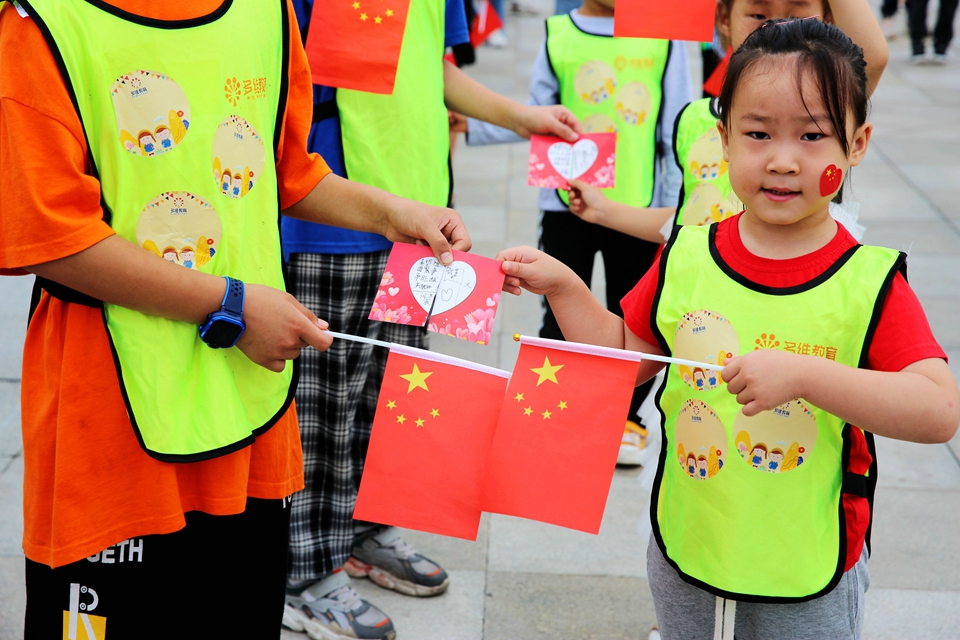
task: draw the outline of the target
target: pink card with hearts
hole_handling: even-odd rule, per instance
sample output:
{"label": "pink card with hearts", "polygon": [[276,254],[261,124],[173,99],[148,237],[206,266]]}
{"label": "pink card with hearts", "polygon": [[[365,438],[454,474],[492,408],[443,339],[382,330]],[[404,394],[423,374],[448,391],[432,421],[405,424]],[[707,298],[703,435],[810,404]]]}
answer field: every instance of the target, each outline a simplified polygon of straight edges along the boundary
{"label": "pink card with hearts", "polygon": [[437,261],[429,247],[395,243],[369,316],[373,320],[420,326],[427,325],[428,330],[484,345],[489,343],[505,276],[498,261],[459,251],[453,251],[454,262],[446,268]]}
{"label": "pink card with hearts", "polygon": [[554,189],[569,189],[568,179],[579,179],[591,185],[603,188],[611,188],[615,186],[615,161],[616,133],[587,133],[581,135],[576,142],[570,143],[558,137],[535,135],[531,136],[531,148],[528,172],[528,185]]}

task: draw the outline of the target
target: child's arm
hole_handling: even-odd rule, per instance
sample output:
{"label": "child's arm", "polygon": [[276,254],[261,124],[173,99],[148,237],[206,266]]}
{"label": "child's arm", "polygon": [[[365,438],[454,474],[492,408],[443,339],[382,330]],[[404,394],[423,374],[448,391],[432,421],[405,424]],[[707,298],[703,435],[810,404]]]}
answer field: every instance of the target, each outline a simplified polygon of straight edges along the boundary
{"label": "child's arm", "polygon": [[721,373],[730,392],[736,394],[745,415],[750,416],[775,407],[794,398],[802,398],[852,424],[881,436],[922,443],[941,443],[952,439],[960,423],[960,392],[947,364],[940,358],[928,358],[909,365],[897,373],[857,369],[822,358],[792,354],[773,350],[760,350],[732,359]]}
{"label": "child's arm", "polygon": [[863,49],[866,66],[868,98],[875,91],[889,58],[889,49],[873,9],[867,0],[829,0],[834,24]]}
{"label": "child's arm", "polygon": [[567,108],[560,105],[546,105],[542,106],[522,105],[492,91],[468,76],[454,65],[444,61],[444,96],[446,105],[453,111],[511,130],[524,139],[533,134],[552,134],[573,142],[582,131],[579,120]]}
{"label": "child's arm", "polygon": [[[652,345],[637,337],[626,325],[623,320],[603,307],[593,295],[585,283],[568,267],[549,255],[530,247],[522,246],[501,251],[497,256],[506,275],[503,290],[518,296],[522,289],[547,297],[565,339],[569,341],[662,355],[662,350],[656,345]],[[645,360],[641,364],[637,379],[638,384],[650,379],[664,366],[660,363]]]}
{"label": "child's arm", "polygon": [[636,207],[609,200],[599,188],[587,184],[579,180],[570,180],[570,211],[585,221],[612,229],[628,235],[659,244],[665,242],[661,232],[666,222],[676,214],[676,209],[672,207],[652,207],[648,208]]}

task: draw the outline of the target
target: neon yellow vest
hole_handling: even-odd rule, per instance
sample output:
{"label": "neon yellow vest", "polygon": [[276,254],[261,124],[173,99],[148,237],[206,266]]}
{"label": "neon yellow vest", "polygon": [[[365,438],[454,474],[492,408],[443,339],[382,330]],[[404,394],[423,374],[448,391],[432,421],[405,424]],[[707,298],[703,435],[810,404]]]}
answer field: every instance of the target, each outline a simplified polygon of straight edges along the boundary
{"label": "neon yellow vest", "polygon": [[[189,21],[155,21],[78,0],[26,0],[21,3],[42,30],[59,64],[83,125],[109,224],[119,236],[186,268],[284,289],[279,238],[279,205],[274,153],[287,97],[288,13],[282,0],[228,2],[208,17]],[[140,443],[151,456],[166,461],[190,461],[216,457],[247,446],[286,412],[295,388],[293,365],[278,374],[256,365],[237,349],[213,350],[199,340],[197,327],[105,303],[104,316],[127,409]]]}
{"label": "neon yellow vest", "polygon": [[[653,195],[657,129],[661,113],[663,78],[670,51],[670,41],[632,38],[617,38],[587,34],[576,26],[568,13],[547,19],[547,50],[549,61],[559,83],[559,102],[571,110],[582,122],[587,133],[617,132],[615,188],[604,190],[605,195],[612,200],[635,206],[649,206]],[[566,191],[559,190],[558,194],[565,204],[570,204]]]}
{"label": "neon yellow vest", "polygon": [[[841,489],[868,481],[847,471],[850,425],[801,399],[747,419],[717,373],[671,364],[657,399],[663,417],[664,443],[652,500],[655,536],[668,561],[689,581],[721,597],[747,601],[788,602],[815,598],[832,590],[841,577],[847,555]],[[731,357],[759,349],[778,349],[833,360],[852,367],[865,366],[870,341],[891,280],[903,263],[902,253],[877,247],[857,246],[846,253],[821,277],[800,286],[776,290],[751,282],[725,264],[715,249],[716,225],[677,227],[663,254],[660,282],[654,305],[655,324],[660,344],[669,355],[720,365]],[[872,491],[859,494],[872,500]]]}
{"label": "neon yellow vest", "polygon": [[404,197],[435,206],[446,206],[450,197],[449,128],[444,98],[443,68],[445,3],[441,0],[411,0],[409,8],[393,93],[389,95],[338,89],[336,99],[340,117],[346,173],[351,180],[374,186]]}
{"label": "neon yellow vest", "polygon": [[679,115],[674,136],[675,158],[683,174],[683,182],[676,222],[677,225],[706,225],[718,222],[740,212],[743,208],[730,183],[727,163],[723,158],[721,138],[716,126],[719,115],[716,109],[716,99],[705,98],[689,103]]}

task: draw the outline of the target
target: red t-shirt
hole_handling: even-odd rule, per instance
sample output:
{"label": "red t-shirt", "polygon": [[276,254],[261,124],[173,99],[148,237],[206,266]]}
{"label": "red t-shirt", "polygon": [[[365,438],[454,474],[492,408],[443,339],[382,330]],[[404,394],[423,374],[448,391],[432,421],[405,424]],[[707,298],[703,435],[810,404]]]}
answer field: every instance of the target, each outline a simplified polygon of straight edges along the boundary
{"label": "red t-shirt", "polygon": [[[930,358],[947,358],[944,352],[935,339],[919,300],[901,274],[896,274],[886,297],[875,333],[868,352],[867,367],[872,370],[896,372],[915,362]],[[831,241],[815,252],[787,260],[777,260],[759,257],[749,252],[739,236],[738,215],[717,224],[716,247],[725,262],[739,274],[758,284],[773,287],[788,287],[803,284],[822,274],[857,242],[842,225],[838,225],[837,233]],[[659,257],[631,292],[621,301],[626,325],[636,336],[654,346],[659,345],[651,326],[654,299],[659,283]],[[860,556],[870,517],[869,506],[865,498],[844,494],[843,499],[846,518],[847,538],[846,570],[850,569]],[[863,433],[858,429],[852,429],[853,439],[851,449],[849,471],[865,475],[872,462]]]}

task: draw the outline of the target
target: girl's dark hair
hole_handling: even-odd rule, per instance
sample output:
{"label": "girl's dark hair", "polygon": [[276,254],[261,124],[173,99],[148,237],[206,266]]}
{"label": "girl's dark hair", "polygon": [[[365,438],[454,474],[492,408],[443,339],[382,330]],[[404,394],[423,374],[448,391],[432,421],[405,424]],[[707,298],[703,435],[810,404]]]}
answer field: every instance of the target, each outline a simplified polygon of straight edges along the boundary
{"label": "girl's dark hair", "polygon": [[719,109],[724,126],[729,127],[731,109],[735,92],[744,73],[751,69],[768,56],[797,54],[796,81],[804,107],[809,111],[801,89],[804,76],[808,72],[817,86],[825,108],[845,154],[849,152],[849,141],[847,137],[847,112],[852,110],[856,128],[865,123],[867,114],[867,80],[863,50],[838,28],[814,18],[768,21],[752,33],[731,57],[725,81],[719,99]]}

